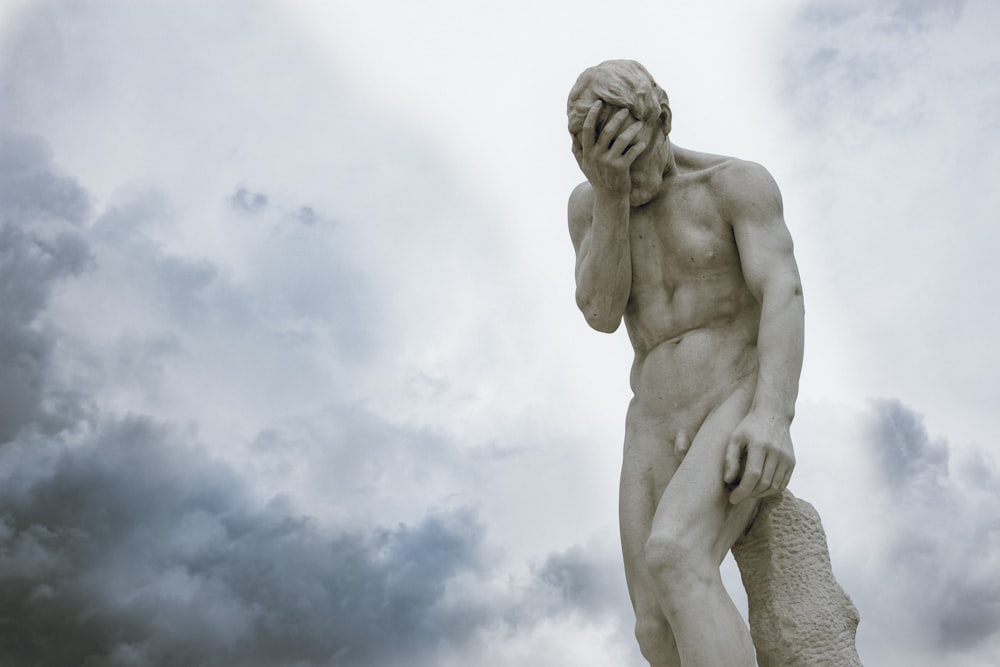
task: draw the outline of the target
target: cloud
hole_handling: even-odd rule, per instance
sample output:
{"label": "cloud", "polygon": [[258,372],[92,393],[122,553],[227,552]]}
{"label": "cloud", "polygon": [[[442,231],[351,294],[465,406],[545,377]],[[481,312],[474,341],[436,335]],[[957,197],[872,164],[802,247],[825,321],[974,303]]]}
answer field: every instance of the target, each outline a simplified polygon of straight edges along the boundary
{"label": "cloud", "polygon": [[10,440],[26,425],[50,427],[61,422],[57,412],[42,404],[42,386],[54,343],[53,332],[36,324],[36,318],[47,304],[54,284],[67,277],[77,275],[91,267],[92,258],[88,244],[78,227],[88,210],[87,195],[74,180],[57,173],[46,144],[37,137],[0,134],[0,302],[4,311],[0,323],[0,443]]}
{"label": "cloud", "polygon": [[577,545],[563,551],[550,554],[534,572],[541,589],[549,593],[548,613],[577,613],[592,622],[609,617],[629,618],[632,609],[624,609],[614,604],[623,598],[623,581],[619,581],[620,577],[609,577],[607,573],[620,569],[618,554],[594,544],[585,546]]}
{"label": "cloud", "polygon": [[1000,519],[995,510],[996,491],[1000,486],[1000,472],[994,459],[979,448],[958,448],[941,438],[931,439],[920,415],[896,400],[875,400],[866,422],[867,442],[885,488],[877,497],[883,508],[887,531],[879,549],[881,560],[870,573],[873,595],[863,590],[856,591],[873,613],[882,630],[893,633],[893,643],[923,647],[933,653],[925,659],[932,665],[933,655],[943,664],[959,664],[961,654],[981,655],[1000,644]]}
{"label": "cloud", "polygon": [[832,25],[839,25],[851,20],[860,14],[873,13],[881,16],[880,28],[887,29],[926,28],[932,20],[953,20],[958,18],[966,4],[966,0],[813,0],[804,4],[800,11],[801,17],[813,23]]}
{"label": "cloud", "polygon": [[927,493],[933,493],[948,476],[948,453],[947,444],[944,440],[931,441],[924,426],[923,421],[918,415],[897,400],[883,400],[875,403],[877,417],[872,425],[872,440],[876,446],[875,451],[880,463],[880,468],[888,482],[897,490],[919,490],[918,497],[926,497]]}
{"label": "cloud", "polygon": [[239,186],[235,192],[229,198],[229,203],[235,210],[246,213],[255,213],[265,209],[268,205],[269,200],[266,194],[258,192],[251,192],[244,186]]}
{"label": "cloud", "polygon": [[[0,655],[16,664],[159,665],[436,665],[439,653],[470,651],[474,661],[480,638],[503,627],[512,636],[529,636],[541,624],[577,613],[584,623],[607,622],[607,608],[599,601],[606,561],[589,561],[580,549],[552,556],[536,574],[511,584],[471,509],[426,510],[427,487],[439,488],[440,477],[470,463],[434,433],[393,425],[355,406],[329,410],[326,423],[311,419],[261,432],[251,447],[256,465],[297,460],[312,471],[318,491],[347,507],[336,529],[303,514],[279,495],[262,502],[255,478],[209,456],[194,427],[92,410],[50,436],[29,428],[0,451],[0,544]],[[393,527],[382,527],[368,518],[363,502],[392,491],[418,518]],[[49,367],[38,390],[24,401],[42,403],[56,382]]]}
{"label": "cloud", "polygon": [[[927,116],[934,113],[935,97],[927,76],[936,73],[936,68],[928,65],[928,56],[941,48],[949,33],[955,30],[963,14],[965,1],[944,0],[912,1],[885,0],[861,3],[819,1],[805,3],[799,11],[790,36],[792,47],[784,62],[785,95],[796,102],[797,119],[804,124],[828,127],[843,116],[885,134],[900,134],[927,120]],[[863,139],[869,139],[869,132],[863,131]],[[954,54],[939,54],[951,59]]]}
{"label": "cloud", "polygon": [[481,622],[479,610],[447,598],[448,581],[481,567],[483,532],[473,513],[464,510],[428,516],[416,525],[385,529],[367,527],[328,536],[307,518],[287,514],[279,500],[260,507],[237,475],[189,443],[191,435],[141,417],[103,421],[76,442],[32,440],[7,447],[1,459],[0,594],[5,601],[0,622],[0,653],[17,664],[176,665],[218,664],[267,665],[386,664],[406,653],[426,654],[442,642],[461,641]]}
{"label": "cloud", "polygon": [[[127,285],[158,306],[182,341],[184,328],[205,328],[219,314],[218,273],[209,263],[166,255],[146,238],[142,227],[161,206],[141,199],[114,206],[89,227],[57,218],[25,198],[12,213],[5,209],[1,240],[5,313],[1,333],[5,447],[0,452],[0,599],[0,655],[14,664],[158,665],[336,665],[415,664],[444,645],[465,641],[490,618],[480,601],[449,598],[448,584],[463,575],[478,576],[483,566],[484,530],[470,509],[426,513],[413,524],[382,528],[349,515],[350,527],[331,532],[276,498],[267,504],[231,466],[211,458],[197,442],[196,430],[136,415],[121,418],[89,405],[83,393],[62,397],[57,420],[48,408],[63,393],[61,367],[81,340],[52,326],[36,329],[55,284],[114,277],[125,257]],[[332,470],[346,469],[343,484],[371,482],[400,463],[387,455],[365,462],[379,448],[415,445],[413,433],[345,408],[332,417],[342,446],[330,448]],[[120,370],[148,388],[162,372],[151,371],[151,358],[179,353],[164,330],[149,338],[140,330],[134,337],[121,339],[111,349]],[[94,360],[84,388],[103,394],[122,379]],[[26,169],[53,171],[51,160],[22,161],[22,169],[2,172],[17,177]],[[363,496],[342,488],[340,501]],[[416,457],[428,448],[411,446]]]}
{"label": "cloud", "polygon": [[[14,140],[4,157],[2,186],[18,193],[3,210],[3,243],[4,337],[5,444],[0,452],[0,659],[17,664],[154,665],[403,665],[479,664],[502,644],[519,644],[542,664],[560,665],[566,647],[588,633],[595,652],[607,647],[604,631],[622,626],[615,609],[602,601],[615,557],[575,548],[541,556],[538,568],[505,557],[480,521],[487,503],[509,508],[513,444],[456,439],[439,427],[386,418],[368,405],[387,380],[376,373],[415,337],[395,326],[398,294],[420,295],[418,280],[379,279],[393,254],[362,265],[353,261],[359,236],[346,224],[329,225],[325,206],[270,187],[230,186],[193,214],[168,183],[124,184],[104,200],[59,171],[45,139]],[[424,379],[439,410],[450,393],[473,394],[478,387],[404,369]],[[435,219],[425,235],[411,219],[391,224],[409,228],[419,247],[454,247],[437,233],[452,221]],[[424,254],[412,266],[438,264],[446,275],[453,259]],[[186,223],[199,228],[193,244],[178,240]],[[424,323],[436,337],[450,333],[445,321]],[[448,206],[406,208],[420,219]],[[505,502],[478,494],[477,479]],[[213,245],[204,238],[219,230],[227,243]],[[467,299],[477,294],[474,285],[459,285]]]}
{"label": "cloud", "polygon": [[[797,164],[785,186],[791,223],[796,225],[797,250],[810,302],[810,338],[825,360],[814,391],[860,396],[904,396],[916,405],[935,406],[930,418],[947,420],[944,430],[962,442],[990,442],[993,428],[992,407],[1000,396],[984,368],[1000,369],[1000,358],[989,334],[1000,324],[991,291],[1000,279],[1000,266],[993,260],[1000,245],[995,213],[1000,201],[991,183],[1000,169],[998,53],[988,27],[1000,20],[997,3],[969,0],[965,2],[806,2],[790,23],[781,68],[781,104],[790,121],[788,150],[795,151]],[[831,390],[832,377],[846,376],[843,386]]]}
{"label": "cloud", "polygon": [[80,224],[89,212],[89,198],[76,181],[56,172],[50,147],[38,136],[4,133],[0,138],[0,201],[3,207],[0,218],[4,220],[14,217],[26,219],[53,218],[66,221],[73,224]]}
{"label": "cloud", "polygon": [[934,435],[925,424],[931,418],[895,397],[868,401],[860,408],[841,403],[802,401],[796,421],[796,445],[800,455],[792,492],[815,505],[824,522],[836,576],[861,612],[857,646],[864,664],[906,667],[981,667],[991,664],[1000,647],[1000,519],[996,509],[997,490],[1000,486],[1000,469],[995,451],[987,447]]}
{"label": "cloud", "polygon": [[310,206],[301,206],[295,213],[295,218],[302,224],[309,226],[316,224],[319,218],[315,210]]}

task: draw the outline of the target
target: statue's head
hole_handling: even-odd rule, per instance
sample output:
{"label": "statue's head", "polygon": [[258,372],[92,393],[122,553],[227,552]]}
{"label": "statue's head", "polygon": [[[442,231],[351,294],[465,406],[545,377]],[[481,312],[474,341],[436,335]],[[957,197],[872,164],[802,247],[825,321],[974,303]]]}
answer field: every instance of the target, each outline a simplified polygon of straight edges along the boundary
{"label": "statue's head", "polygon": [[668,97],[664,90],[658,86],[647,70],[638,62],[631,60],[610,60],[585,70],[578,78],[570,92],[567,105],[568,129],[573,138],[579,135],[588,112],[598,99],[605,103],[602,115],[598,120],[597,132],[614,112],[621,108],[628,108],[633,116],[648,123],[657,123],[665,135],[670,133],[671,115]]}
{"label": "statue's head", "polygon": [[632,206],[639,206],[649,202],[658,195],[670,160],[670,149],[668,137],[671,127],[671,114],[667,95],[655,82],[646,69],[637,62],[629,60],[612,60],[584,70],[571,90],[567,104],[568,128],[573,140],[573,153],[582,169],[582,129],[588,114],[598,100],[602,102],[596,121],[594,140],[599,137],[606,122],[622,108],[628,108],[634,119],[642,121],[645,126],[636,139],[647,143],[646,147],[630,166],[631,189],[630,200]]}

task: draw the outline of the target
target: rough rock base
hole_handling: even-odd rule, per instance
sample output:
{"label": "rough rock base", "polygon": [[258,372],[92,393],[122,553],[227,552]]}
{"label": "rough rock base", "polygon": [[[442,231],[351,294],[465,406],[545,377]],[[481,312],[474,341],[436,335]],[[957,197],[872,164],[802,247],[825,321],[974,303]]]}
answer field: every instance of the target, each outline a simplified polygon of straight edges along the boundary
{"label": "rough rock base", "polygon": [[858,611],[833,576],[825,534],[818,514],[812,506],[786,491],[776,498],[765,500],[748,533],[739,540],[732,549],[748,596],[750,629],[760,667],[815,667],[820,666],[853,667],[861,665],[855,646],[855,635],[859,620]]}

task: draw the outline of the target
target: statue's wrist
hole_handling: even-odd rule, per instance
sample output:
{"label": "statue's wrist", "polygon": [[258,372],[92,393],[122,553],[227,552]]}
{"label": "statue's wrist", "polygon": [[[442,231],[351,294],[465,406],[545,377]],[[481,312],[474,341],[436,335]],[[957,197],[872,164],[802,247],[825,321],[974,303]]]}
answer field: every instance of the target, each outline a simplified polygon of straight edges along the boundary
{"label": "statue's wrist", "polygon": [[794,418],[794,407],[790,408],[776,405],[762,405],[754,404],[751,409],[750,412],[772,423],[786,426],[790,426]]}
{"label": "statue's wrist", "polygon": [[630,191],[629,187],[615,189],[610,187],[593,187],[595,203],[595,207],[608,206],[614,206],[628,203]]}

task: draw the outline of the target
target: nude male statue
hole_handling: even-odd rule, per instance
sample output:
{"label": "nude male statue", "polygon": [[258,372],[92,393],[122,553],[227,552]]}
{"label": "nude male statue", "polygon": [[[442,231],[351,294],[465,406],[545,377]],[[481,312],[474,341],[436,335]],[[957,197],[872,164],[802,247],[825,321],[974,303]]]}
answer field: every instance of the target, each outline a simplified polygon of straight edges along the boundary
{"label": "nude male statue", "polygon": [[802,361],[804,313],[800,281],[778,189],[767,170],[755,163],[683,149],[670,143],[671,113],[667,96],[642,66],[634,61],[607,61],[582,73],[569,95],[568,114],[574,155],[587,180],[573,190],[568,207],[570,233],[576,252],[576,301],[591,327],[610,334],[624,321],[635,352],[630,381],[634,396],[627,411],[620,493],[620,525],[627,581],[636,616],[636,638],[650,666],[754,666],[754,649],[747,627],[723,587],[719,567],[725,555],[750,522],[761,499],[784,491],[795,464],[790,432]]}

